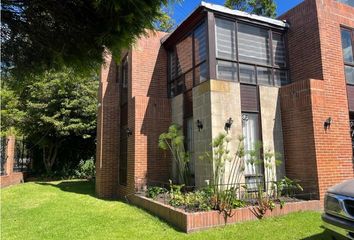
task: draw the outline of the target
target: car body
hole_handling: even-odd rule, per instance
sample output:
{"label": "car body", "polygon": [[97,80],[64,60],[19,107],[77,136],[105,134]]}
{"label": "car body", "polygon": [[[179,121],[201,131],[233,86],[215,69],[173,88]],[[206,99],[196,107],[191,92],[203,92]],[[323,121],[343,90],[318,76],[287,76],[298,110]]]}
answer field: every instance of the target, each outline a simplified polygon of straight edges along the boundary
{"label": "car body", "polygon": [[327,192],[325,196],[324,203],[324,212],[322,215],[322,219],[324,223],[324,227],[331,233],[334,239],[349,239],[354,240],[354,178],[343,182],[330,188]]}

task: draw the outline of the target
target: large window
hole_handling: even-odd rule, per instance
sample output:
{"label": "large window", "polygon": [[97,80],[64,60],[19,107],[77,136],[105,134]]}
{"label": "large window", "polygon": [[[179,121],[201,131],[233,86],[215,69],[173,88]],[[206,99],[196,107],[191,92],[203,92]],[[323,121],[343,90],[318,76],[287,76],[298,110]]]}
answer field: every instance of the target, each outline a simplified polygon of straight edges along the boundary
{"label": "large window", "polygon": [[215,19],[216,54],[216,66],[217,78],[221,80],[227,80],[238,81],[250,84],[275,85],[280,86],[288,83],[288,78],[286,62],[286,54],[283,34],[270,29],[239,22],[218,18]]}
{"label": "large window", "polygon": [[341,31],[341,35],[342,47],[343,53],[344,67],[346,82],[349,84],[354,84],[354,56],[353,58],[354,52],[353,48],[354,42],[354,30],[353,30],[342,28]]}
{"label": "large window", "polygon": [[204,22],[198,26],[186,37],[175,46],[169,53],[169,96],[175,96],[185,91],[191,89],[195,85],[201,82],[206,80],[207,70],[207,44],[206,23]]}

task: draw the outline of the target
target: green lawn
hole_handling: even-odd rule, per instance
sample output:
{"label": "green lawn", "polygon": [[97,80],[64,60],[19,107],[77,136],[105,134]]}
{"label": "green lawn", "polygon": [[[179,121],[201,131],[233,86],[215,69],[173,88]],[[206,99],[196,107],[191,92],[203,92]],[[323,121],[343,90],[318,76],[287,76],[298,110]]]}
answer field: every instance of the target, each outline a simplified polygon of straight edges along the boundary
{"label": "green lawn", "polygon": [[113,201],[101,200],[94,197],[94,184],[83,181],[57,181],[59,182],[36,183],[26,183],[1,190],[1,239],[58,239],[62,240],[75,239],[137,239],[141,240],[152,239],[239,239],[265,239],[269,240],[282,239],[286,240],[297,239],[311,240],[318,239],[329,239],[321,227],[320,212],[311,212],[295,213],[287,216],[232,225],[190,234],[179,232],[164,222],[140,209],[119,201]]}

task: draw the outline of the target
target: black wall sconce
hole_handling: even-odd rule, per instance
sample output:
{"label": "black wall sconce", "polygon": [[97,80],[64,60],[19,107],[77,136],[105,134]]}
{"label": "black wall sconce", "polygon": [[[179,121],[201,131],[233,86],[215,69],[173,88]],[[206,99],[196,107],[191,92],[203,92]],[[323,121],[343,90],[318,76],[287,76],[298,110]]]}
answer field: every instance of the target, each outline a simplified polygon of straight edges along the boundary
{"label": "black wall sconce", "polygon": [[332,123],[332,118],[330,117],[328,117],[324,123],[324,128],[325,130],[330,129],[330,127]]}
{"label": "black wall sconce", "polygon": [[224,128],[227,133],[228,133],[228,132],[230,129],[233,123],[233,119],[231,117],[226,121],[225,126]]}
{"label": "black wall sconce", "polygon": [[196,123],[197,123],[198,131],[201,131],[203,128],[203,123],[198,119]]}
{"label": "black wall sconce", "polygon": [[132,130],[130,128],[126,128],[126,132],[127,136],[128,137],[132,135]]}

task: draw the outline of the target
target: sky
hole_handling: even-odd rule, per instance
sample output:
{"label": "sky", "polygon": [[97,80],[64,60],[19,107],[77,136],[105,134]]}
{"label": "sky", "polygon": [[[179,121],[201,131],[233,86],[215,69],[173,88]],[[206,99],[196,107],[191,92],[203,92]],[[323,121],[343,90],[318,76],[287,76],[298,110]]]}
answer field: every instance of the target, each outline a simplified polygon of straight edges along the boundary
{"label": "sky", "polygon": [[[175,3],[173,7],[172,8],[173,12],[172,17],[176,22],[177,26],[196,9],[200,4],[201,0],[184,0],[180,3]],[[277,5],[277,16],[278,16],[284,13],[288,10],[292,8],[302,2],[302,0],[275,0],[275,1]],[[222,5],[224,4],[225,0],[204,0],[205,2],[217,4]]]}

